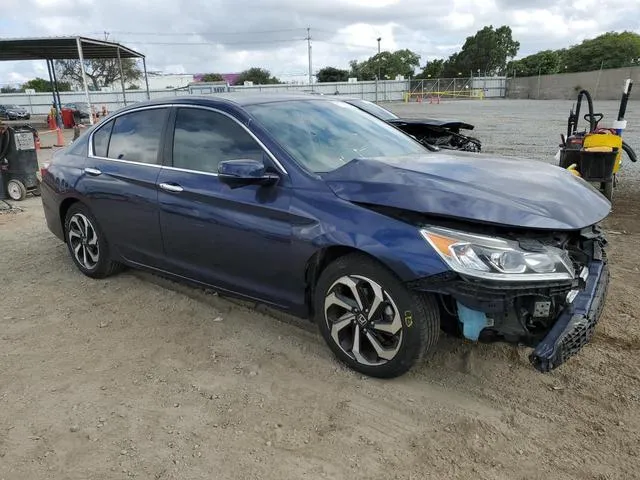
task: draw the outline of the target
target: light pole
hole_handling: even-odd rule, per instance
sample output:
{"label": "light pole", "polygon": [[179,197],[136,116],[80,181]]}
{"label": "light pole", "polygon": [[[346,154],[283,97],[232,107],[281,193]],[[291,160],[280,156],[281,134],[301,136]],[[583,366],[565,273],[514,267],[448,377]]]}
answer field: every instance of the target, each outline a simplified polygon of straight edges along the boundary
{"label": "light pole", "polygon": [[376,104],[378,101],[378,83],[380,76],[380,47],[381,37],[377,37],[378,47],[378,56],[377,60],[378,68],[378,73],[376,77],[375,92]]}
{"label": "light pole", "polygon": [[[378,46],[378,55],[380,55],[381,51],[381,45],[380,47],[381,37],[379,37],[377,38]],[[378,57],[378,78],[380,78],[381,71],[380,66],[380,57]]]}

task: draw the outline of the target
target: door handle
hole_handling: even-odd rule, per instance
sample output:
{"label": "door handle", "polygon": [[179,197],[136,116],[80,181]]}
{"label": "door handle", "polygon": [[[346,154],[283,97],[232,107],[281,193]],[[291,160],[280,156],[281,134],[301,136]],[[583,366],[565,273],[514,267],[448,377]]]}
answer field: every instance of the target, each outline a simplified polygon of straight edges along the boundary
{"label": "door handle", "polygon": [[163,190],[171,192],[178,193],[183,191],[183,187],[179,185],[166,183],[160,183],[159,186]]}
{"label": "door handle", "polygon": [[85,173],[93,176],[97,176],[101,174],[102,172],[98,169],[88,167],[84,169],[84,171]]}

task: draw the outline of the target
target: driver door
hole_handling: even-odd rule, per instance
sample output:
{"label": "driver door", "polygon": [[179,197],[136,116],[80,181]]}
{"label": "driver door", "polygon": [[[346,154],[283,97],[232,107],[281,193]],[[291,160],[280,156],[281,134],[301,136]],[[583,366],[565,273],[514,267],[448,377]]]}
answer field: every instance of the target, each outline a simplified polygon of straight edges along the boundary
{"label": "driver door", "polygon": [[[223,112],[201,107],[180,106],[175,109],[171,141],[166,142],[168,166],[162,168],[157,179],[161,229],[166,260],[170,271],[193,280],[280,305],[287,305],[290,278],[288,267],[292,228],[289,211],[291,197],[288,176],[275,168],[263,147],[240,122]],[[281,175],[280,181],[274,186],[247,185],[233,189],[218,178],[217,171],[219,162],[234,159],[251,159],[263,161],[267,169]]]}

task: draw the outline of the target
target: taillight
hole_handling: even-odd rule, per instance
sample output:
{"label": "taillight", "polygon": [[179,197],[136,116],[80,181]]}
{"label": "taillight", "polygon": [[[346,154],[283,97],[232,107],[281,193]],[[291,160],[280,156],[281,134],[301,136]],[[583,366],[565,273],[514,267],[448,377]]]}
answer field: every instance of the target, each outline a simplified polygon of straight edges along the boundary
{"label": "taillight", "polygon": [[48,169],[50,165],[50,162],[47,162],[43,163],[40,169],[40,173],[41,179],[43,179],[45,174]]}

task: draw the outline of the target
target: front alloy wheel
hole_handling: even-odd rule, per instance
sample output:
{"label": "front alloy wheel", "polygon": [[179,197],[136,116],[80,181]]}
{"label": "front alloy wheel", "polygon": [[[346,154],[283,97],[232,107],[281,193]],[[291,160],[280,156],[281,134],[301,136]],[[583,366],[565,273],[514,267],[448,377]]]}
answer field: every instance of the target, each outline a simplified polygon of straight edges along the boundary
{"label": "front alloy wheel", "polygon": [[333,340],[345,353],[362,365],[373,366],[381,365],[393,359],[399,351],[402,341],[402,323],[399,311],[392,297],[376,282],[364,276],[342,276],[332,285],[325,299],[325,319]]}
{"label": "front alloy wheel", "polygon": [[427,352],[433,348],[437,341],[440,328],[440,322],[438,306],[433,297],[407,289],[394,273],[371,257],[358,253],[353,253],[337,259],[324,268],[314,288],[314,310],[319,328],[326,342],[337,357],[353,370],[375,377],[387,378],[399,376],[409,370]]}

